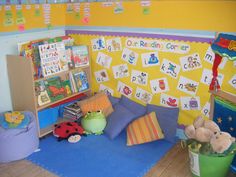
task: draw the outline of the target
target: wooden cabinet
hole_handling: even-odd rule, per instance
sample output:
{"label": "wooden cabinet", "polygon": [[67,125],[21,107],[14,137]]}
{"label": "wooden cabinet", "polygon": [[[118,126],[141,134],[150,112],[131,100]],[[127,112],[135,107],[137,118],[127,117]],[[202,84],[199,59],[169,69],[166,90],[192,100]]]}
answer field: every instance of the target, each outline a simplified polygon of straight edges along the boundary
{"label": "wooden cabinet", "polygon": [[[53,124],[44,128],[40,128],[39,124],[38,113],[40,111],[62,101],[73,97],[83,93],[87,95],[91,95],[91,69],[90,65],[86,66],[78,67],[65,71],[57,73],[53,75],[35,80],[33,74],[34,73],[32,60],[23,57],[11,55],[7,55],[7,64],[9,80],[13,110],[20,111],[27,111],[25,110],[32,111],[35,115],[37,120],[39,133],[39,137],[41,137],[52,132],[53,128]],[[71,95],[67,96],[62,99],[39,106],[37,101],[35,87],[35,83],[42,80],[46,80],[53,77],[57,76],[62,77],[67,77],[70,72],[75,72],[79,70],[86,73],[89,85],[89,88],[80,92],[72,93]],[[58,118],[56,123],[60,122],[64,120],[63,118]]]}

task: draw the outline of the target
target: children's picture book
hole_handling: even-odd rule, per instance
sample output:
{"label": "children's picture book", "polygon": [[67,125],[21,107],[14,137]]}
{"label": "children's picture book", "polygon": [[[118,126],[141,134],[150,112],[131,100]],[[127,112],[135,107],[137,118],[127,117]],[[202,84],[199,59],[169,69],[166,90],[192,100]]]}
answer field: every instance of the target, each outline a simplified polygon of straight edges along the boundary
{"label": "children's picture book", "polygon": [[72,46],[65,46],[65,51],[66,61],[67,59],[69,69],[74,69],[75,68],[75,64],[73,59]]}
{"label": "children's picture book", "polygon": [[43,80],[40,81],[36,82],[35,83],[35,91],[37,99],[37,102],[39,106],[42,106],[51,102],[50,98],[48,94]]}
{"label": "children's picture book", "polygon": [[63,42],[58,42],[56,43],[55,43],[39,45],[39,50],[41,61],[42,72],[44,77],[47,76],[63,71],[68,70],[68,64],[66,60],[65,53],[65,47]]}
{"label": "children's picture book", "polygon": [[78,67],[85,66],[89,65],[89,59],[88,50],[87,46],[72,46],[73,62],[74,60],[75,67]]}
{"label": "children's picture book", "polygon": [[66,90],[63,86],[61,80],[62,79],[58,76],[53,77],[49,78],[44,81],[48,94],[52,102],[62,99],[66,96],[67,96]]}
{"label": "children's picture book", "polygon": [[70,96],[72,93],[71,85],[70,80],[63,80],[62,82],[61,80],[62,87],[64,87],[65,88],[66,96]]}
{"label": "children's picture book", "polygon": [[84,71],[80,71],[73,74],[74,75],[74,79],[77,87],[78,92],[80,92],[88,89],[89,87],[87,76],[85,72]]}

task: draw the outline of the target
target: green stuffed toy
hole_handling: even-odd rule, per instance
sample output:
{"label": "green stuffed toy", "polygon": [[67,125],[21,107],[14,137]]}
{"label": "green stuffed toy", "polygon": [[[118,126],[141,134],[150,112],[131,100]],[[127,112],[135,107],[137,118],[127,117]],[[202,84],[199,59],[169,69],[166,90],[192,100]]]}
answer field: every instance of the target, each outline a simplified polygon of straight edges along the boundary
{"label": "green stuffed toy", "polygon": [[81,122],[82,126],[84,129],[87,135],[88,134],[94,134],[98,135],[102,134],[104,129],[106,126],[106,119],[104,115],[100,109],[99,111],[95,112],[89,112],[85,115],[86,116],[82,118]]}

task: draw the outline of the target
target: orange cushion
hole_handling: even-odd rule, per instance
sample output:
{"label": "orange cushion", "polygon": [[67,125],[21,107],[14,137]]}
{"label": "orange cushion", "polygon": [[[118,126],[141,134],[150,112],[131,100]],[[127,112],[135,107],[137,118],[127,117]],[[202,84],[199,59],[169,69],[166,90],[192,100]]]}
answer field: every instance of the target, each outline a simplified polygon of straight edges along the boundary
{"label": "orange cushion", "polygon": [[140,144],[149,142],[164,138],[164,134],[163,134],[158,122],[155,112],[152,112],[148,114],[137,119],[128,125],[127,130],[127,145],[130,146],[137,144]]}
{"label": "orange cushion", "polygon": [[114,111],[111,103],[107,95],[106,94],[101,92],[102,93],[98,93],[93,96],[90,97],[82,101],[79,101],[78,104],[80,107],[84,115],[89,111],[92,112],[100,110],[102,110],[103,114],[107,117],[109,115]]}

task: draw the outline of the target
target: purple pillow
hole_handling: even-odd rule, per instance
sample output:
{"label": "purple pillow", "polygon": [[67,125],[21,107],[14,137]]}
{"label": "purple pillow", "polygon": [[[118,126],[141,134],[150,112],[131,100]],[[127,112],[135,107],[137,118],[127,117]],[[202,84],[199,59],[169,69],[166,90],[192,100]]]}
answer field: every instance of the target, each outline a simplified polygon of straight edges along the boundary
{"label": "purple pillow", "polygon": [[122,95],[122,96],[119,103],[125,107],[130,111],[136,115],[136,117],[139,117],[144,115],[145,113],[146,115],[146,107],[140,104],[133,101],[125,96]]}
{"label": "purple pillow", "polygon": [[114,97],[110,95],[108,95],[108,97],[112,105],[113,106],[119,102],[120,100],[120,98]]}
{"label": "purple pillow", "polygon": [[107,124],[104,130],[104,131],[108,136],[111,139],[113,139],[119,135],[123,129],[125,129],[128,124],[134,119],[136,118],[136,115],[123,106],[119,104],[116,104],[114,107],[114,111],[108,116],[107,120]]}
{"label": "purple pillow", "polygon": [[179,108],[172,108],[160,106],[149,104],[147,106],[147,113],[149,113],[153,111],[155,112],[159,123],[161,128],[162,129],[164,133],[165,139],[171,142],[176,142],[176,132],[178,123]]}

